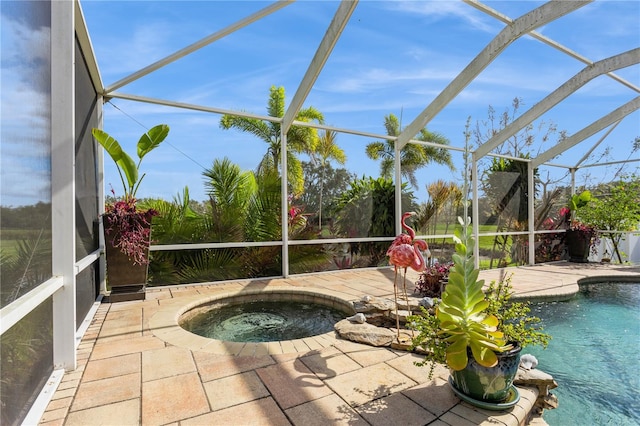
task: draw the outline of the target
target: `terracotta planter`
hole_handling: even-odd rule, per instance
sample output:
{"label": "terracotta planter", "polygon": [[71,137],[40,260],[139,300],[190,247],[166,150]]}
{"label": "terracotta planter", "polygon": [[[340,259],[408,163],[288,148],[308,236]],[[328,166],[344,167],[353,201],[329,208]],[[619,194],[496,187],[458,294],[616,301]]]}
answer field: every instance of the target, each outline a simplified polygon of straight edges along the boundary
{"label": "terracotta planter", "polygon": [[583,263],[588,263],[588,259],[590,251],[591,241],[593,236],[593,232],[587,232],[580,230],[566,230],[566,240],[565,238],[569,260],[570,262]]}

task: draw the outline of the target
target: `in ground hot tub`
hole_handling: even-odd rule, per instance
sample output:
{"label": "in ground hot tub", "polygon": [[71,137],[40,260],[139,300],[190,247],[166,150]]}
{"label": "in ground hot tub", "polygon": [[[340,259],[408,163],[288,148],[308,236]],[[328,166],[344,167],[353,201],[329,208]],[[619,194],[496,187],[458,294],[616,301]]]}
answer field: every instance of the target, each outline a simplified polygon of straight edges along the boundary
{"label": "in ground hot tub", "polygon": [[355,313],[352,303],[324,294],[301,291],[297,290],[263,291],[247,294],[240,294],[210,300],[189,308],[180,315],[179,324],[186,331],[208,338],[231,342],[269,342],[300,339],[332,332],[336,323]]}

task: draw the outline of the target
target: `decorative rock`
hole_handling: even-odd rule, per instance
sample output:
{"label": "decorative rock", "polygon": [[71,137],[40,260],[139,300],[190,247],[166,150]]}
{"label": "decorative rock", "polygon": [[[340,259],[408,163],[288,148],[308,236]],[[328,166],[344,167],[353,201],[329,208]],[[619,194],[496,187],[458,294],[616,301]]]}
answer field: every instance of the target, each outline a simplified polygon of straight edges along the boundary
{"label": "decorative rock", "polygon": [[388,299],[382,298],[377,298],[369,296],[369,300],[365,302],[364,300],[353,302],[354,308],[357,312],[367,313],[372,312],[384,312],[396,309],[393,301]]}
{"label": "decorative rock", "polygon": [[521,356],[520,363],[520,367],[524,368],[526,370],[534,369],[538,365],[538,361],[536,357],[530,354],[524,354]]}
{"label": "decorative rock", "polygon": [[558,399],[555,395],[551,394],[549,394],[545,396],[540,398],[536,401],[536,405],[541,407],[543,409],[554,409],[558,407]]}
{"label": "decorative rock", "polygon": [[408,302],[403,299],[399,298],[397,304],[399,309],[413,311],[419,311],[419,308],[421,299],[414,296],[409,296]]}
{"label": "decorative rock", "polygon": [[394,338],[391,344],[391,348],[398,350],[408,351],[411,349],[412,339],[411,335],[404,331],[400,331],[400,337],[394,334]]}
{"label": "decorative rock", "polygon": [[434,299],[430,297],[425,297],[420,300],[419,304],[427,309],[433,307],[435,302],[434,303]]}
{"label": "decorative rock", "polygon": [[[406,318],[413,313],[409,312],[411,311],[404,310],[398,310],[397,315],[401,323],[406,323]],[[396,313],[395,311],[391,311],[388,313],[388,317],[395,320],[396,318]]]}
{"label": "decorative rock", "polygon": [[340,337],[352,341],[378,347],[379,346],[389,346],[395,337],[395,333],[389,329],[375,326],[367,323],[361,324],[354,324],[347,320],[342,320],[335,325],[335,330]]}
{"label": "decorative rock", "polygon": [[[514,385],[535,386],[541,389],[546,388],[550,390],[559,387],[555,381],[552,376],[538,369],[526,370],[522,368],[519,368],[514,381]],[[545,395],[548,392],[544,392]]]}
{"label": "decorative rock", "polygon": [[346,319],[353,323],[363,324],[364,323],[368,321],[363,313],[356,313],[356,314]]}
{"label": "decorative rock", "polygon": [[366,318],[366,322],[373,325],[380,326],[384,326],[387,321],[388,323],[388,317],[386,316],[382,313],[376,313],[370,313],[364,314]]}

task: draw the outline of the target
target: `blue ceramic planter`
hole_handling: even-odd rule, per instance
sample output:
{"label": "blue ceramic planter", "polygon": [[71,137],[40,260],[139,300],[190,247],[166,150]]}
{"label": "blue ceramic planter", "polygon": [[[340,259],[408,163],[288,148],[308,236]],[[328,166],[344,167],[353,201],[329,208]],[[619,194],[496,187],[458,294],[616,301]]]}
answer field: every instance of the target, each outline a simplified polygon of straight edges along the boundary
{"label": "blue ceramic planter", "polygon": [[518,369],[520,357],[521,347],[517,342],[512,350],[497,354],[498,360],[497,366],[493,367],[484,367],[478,364],[471,354],[470,348],[468,349],[469,361],[467,365],[463,370],[451,372],[453,380],[453,386],[459,391],[476,400],[499,403],[505,401],[509,396],[509,392]]}

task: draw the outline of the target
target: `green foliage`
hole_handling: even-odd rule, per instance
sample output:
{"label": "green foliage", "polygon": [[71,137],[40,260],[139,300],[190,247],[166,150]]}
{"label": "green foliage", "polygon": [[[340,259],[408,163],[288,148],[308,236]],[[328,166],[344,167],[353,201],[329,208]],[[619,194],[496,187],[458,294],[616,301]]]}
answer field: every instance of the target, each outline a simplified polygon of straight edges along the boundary
{"label": "green foliage", "polygon": [[[274,171],[279,172],[281,160],[282,141],[280,123],[226,114],[220,119],[220,127],[224,129],[234,129],[251,134],[267,143],[268,147],[267,151],[257,168],[256,173],[260,177]],[[304,186],[301,163],[297,155],[302,153],[313,155],[318,145],[318,136],[316,128],[292,126],[287,133],[287,175],[291,193],[295,195],[302,193]],[[285,91],[283,87],[271,86],[267,108],[267,112],[271,117],[282,118],[285,112]],[[312,107],[302,108],[294,118],[298,121],[323,123],[324,119],[322,113]]]}
{"label": "green foliage", "polygon": [[581,220],[599,230],[600,234],[612,240],[614,246],[614,250],[619,262],[622,262],[622,256],[619,250],[619,244],[622,234],[614,231],[630,231],[637,230],[640,224],[640,180],[637,175],[625,176],[619,181],[598,189],[600,195],[596,198],[591,198],[587,208],[581,208],[579,216]]}
{"label": "green foliage", "polygon": [[[528,218],[528,200],[529,196],[527,162],[509,159],[499,158],[493,158],[491,165],[487,170],[484,177],[481,182],[483,192],[486,194],[494,208],[493,214],[499,216],[506,215],[506,220],[514,220],[520,223],[525,223]],[[539,173],[537,169],[534,170],[534,181],[538,182]],[[519,156],[524,159],[528,159],[530,155],[521,155]]]}
{"label": "green foliage", "polygon": [[498,328],[504,333],[504,340],[507,342],[517,342],[523,347],[536,345],[540,345],[546,348],[551,337],[543,331],[540,318],[531,315],[530,303],[527,301],[517,302],[511,301],[513,291],[511,282],[512,275],[503,280],[491,282],[485,293],[489,302],[487,313],[496,316],[499,322]]}
{"label": "green foliage", "polygon": [[585,190],[578,194],[574,194],[570,197],[568,205],[570,211],[575,212],[582,208],[587,206],[592,199],[593,198],[591,193],[589,190]]}
{"label": "green foliage", "polygon": [[[242,241],[244,237],[247,219],[245,214],[254,194],[258,191],[258,185],[254,173],[249,171],[242,171],[238,165],[232,163],[227,157],[214,160],[213,166],[202,173],[205,178],[205,186],[209,199],[209,213],[212,219],[210,227],[214,241]],[[276,176],[276,191],[280,191],[279,180]]]}
{"label": "green foliage", "polygon": [[116,164],[118,172],[120,176],[124,191],[123,199],[127,200],[134,199],[139,186],[145,175],[139,176],[139,170],[143,157],[158,146],[168,136],[169,130],[169,126],[165,124],[155,126],[141,136],[137,144],[137,155],[139,159],[137,165],[134,161],[122,148],[117,140],[101,129],[93,128],[92,133],[95,139],[105,150],[111,157]]}
{"label": "green foliage", "polygon": [[[336,200],[333,214],[336,220],[336,226],[340,234],[349,237],[390,237],[395,235],[395,186],[392,181],[384,178],[362,177],[351,182],[351,187],[347,190]],[[371,266],[377,266],[386,259],[385,253],[388,247],[388,243],[355,244],[353,252],[358,253],[367,248]],[[411,211],[414,206],[414,197],[412,192],[407,190],[407,184],[402,185],[402,211]]]}
{"label": "green foliage", "polygon": [[330,211],[332,205],[349,187],[350,182],[357,177],[344,168],[333,168],[331,164],[327,164],[323,167],[319,164],[311,162],[302,162],[303,172],[305,184],[305,191],[299,198],[299,202],[305,206],[306,213],[318,212],[323,211],[323,218],[326,218],[326,211]]}
{"label": "green foliage", "polygon": [[624,179],[610,184],[608,188],[601,188],[602,196],[592,200],[588,208],[581,212],[581,218],[595,227],[600,230],[632,231],[637,229],[640,224],[640,177],[633,175],[622,178]]}
{"label": "green foliage", "polygon": [[[400,158],[402,176],[414,187],[418,186],[414,172],[432,162],[448,166],[451,171],[455,170],[449,151],[444,148],[408,143],[401,149]],[[375,141],[367,144],[365,152],[369,158],[381,161],[380,176],[391,180],[395,164],[395,143],[393,139],[388,139],[384,141]],[[449,145],[449,140],[444,136],[423,128],[414,139],[421,141],[437,143],[443,145]],[[395,114],[390,114],[384,117],[385,128],[388,135],[395,137],[402,133],[401,124]]]}
{"label": "green foliage", "polygon": [[[144,205],[160,211],[161,216],[154,219],[154,241],[160,244],[187,243],[261,241],[278,241],[282,239],[281,204],[281,179],[276,170],[266,171],[258,180],[252,171],[244,171],[225,158],[216,160],[211,168],[204,171],[209,200],[204,211],[195,211],[187,189],[171,202],[160,200],[147,200]],[[150,266],[150,280],[151,284],[197,282],[239,278],[281,275],[282,247],[276,246],[166,251],[155,251]],[[312,245],[291,247],[289,254],[291,270],[305,271],[329,260],[321,247]],[[311,239],[317,237],[317,229],[307,226],[306,217],[292,205],[289,216],[289,239]]]}
{"label": "green foliage", "polygon": [[33,403],[34,389],[39,389],[38,385],[44,386],[44,379],[52,369],[52,355],[53,325],[52,317],[53,313],[51,298],[38,306],[0,336],[0,357],[2,374],[0,386],[0,424],[7,425],[26,424],[18,420],[27,415],[27,410]]}
{"label": "green foliage", "polygon": [[319,139],[315,152],[313,152],[311,156],[314,163],[318,163],[322,169],[321,178],[319,182],[320,186],[318,211],[318,222],[320,230],[322,226],[322,209],[324,190],[324,186],[326,170],[332,160],[334,160],[340,164],[344,164],[346,161],[346,155],[342,149],[336,144],[337,132],[329,130],[324,130]]}

